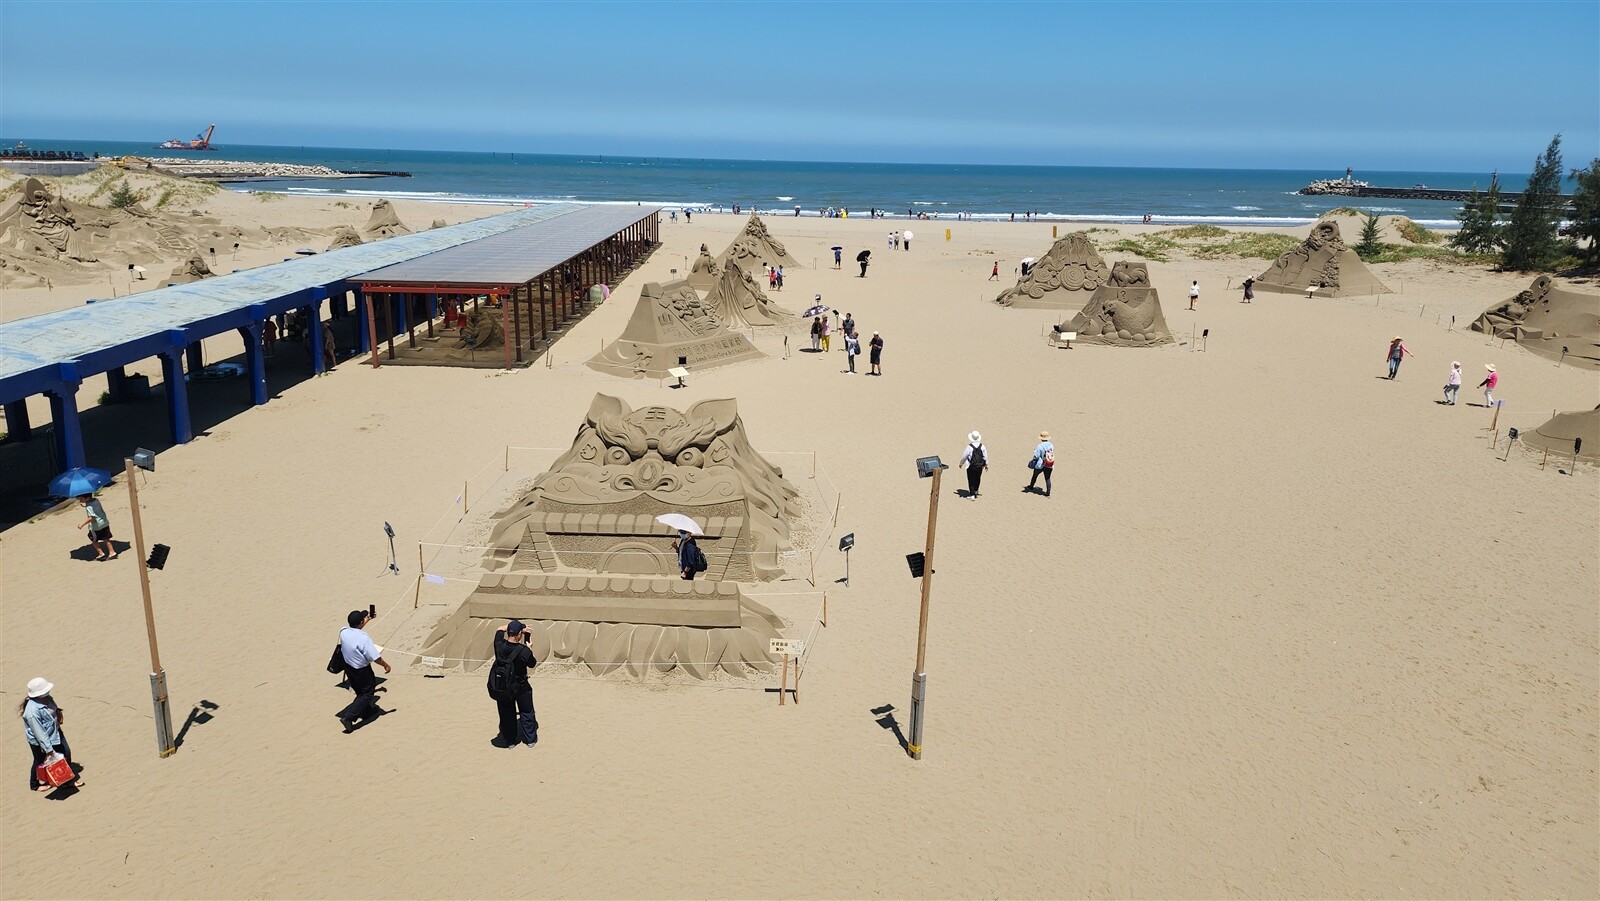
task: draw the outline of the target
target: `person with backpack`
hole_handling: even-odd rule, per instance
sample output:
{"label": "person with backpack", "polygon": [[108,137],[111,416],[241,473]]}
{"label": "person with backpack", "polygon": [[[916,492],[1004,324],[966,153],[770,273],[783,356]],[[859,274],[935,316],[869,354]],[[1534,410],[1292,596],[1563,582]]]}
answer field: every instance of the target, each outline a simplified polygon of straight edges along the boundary
{"label": "person with backpack", "polygon": [[387,675],[393,669],[381,656],[383,649],[375,644],[364,628],[372,618],[368,610],[354,610],[347,615],[347,626],[339,632],[340,651],[348,685],[356,695],[356,699],[339,712],[338,717],[347,734],[355,730],[358,723],[369,722],[385,712],[379,708],[376,699],[377,678],[372,668],[373,662],[381,665]]}
{"label": "person with backpack", "polygon": [[983,472],[987,467],[987,450],[978,431],[973,431],[968,436],[969,440],[960,461],[960,467],[966,471],[968,484],[968,499],[974,499],[978,496]]}
{"label": "person with backpack", "polygon": [[489,695],[497,702],[499,717],[499,732],[490,742],[496,748],[515,748],[519,743],[534,746],[537,742],[538,724],[528,672],[538,664],[528,644],[528,629],[522,621],[513,619],[494,635],[494,661],[490,669],[487,686]]}
{"label": "person with backpack", "polygon": [[699,548],[692,535],[688,531],[679,530],[679,538],[674,544],[677,551],[677,563],[682,580],[693,581],[697,575],[708,569],[708,563],[703,553]]}
{"label": "person with backpack", "polygon": [[1041,431],[1039,435],[1040,441],[1036,446],[1030,459],[1029,467],[1032,472],[1029,484],[1023,491],[1036,492],[1036,483],[1040,475],[1044,476],[1045,484],[1043,495],[1048,498],[1051,493],[1053,469],[1055,461],[1053,444],[1050,439],[1050,433]]}

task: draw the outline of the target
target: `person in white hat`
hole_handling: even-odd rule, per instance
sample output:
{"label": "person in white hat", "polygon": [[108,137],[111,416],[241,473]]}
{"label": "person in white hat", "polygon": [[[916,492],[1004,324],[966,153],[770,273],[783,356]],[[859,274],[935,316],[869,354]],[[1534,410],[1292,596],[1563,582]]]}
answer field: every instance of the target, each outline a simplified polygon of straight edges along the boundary
{"label": "person in white hat", "polygon": [[1495,365],[1489,364],[1484,364],[1487,374],[1483,381],[1477,387],[1482,388],[1484,392],[1486,406],[1491,407],[1495,406],[1495,401],[1493,397],[1493,392],[1498,383],[1498,376]]}
{"label": "person in white hat", "polygon": [[27,739],[33,759],[29,769],[30,791],[51,792],[54,787],[39,781],[38,770],[45,762],[51,752],[59,753],[72,765],[71,752],[63,733],[64,714],[51,695],[54,685],[43,677],[36,677],[27,682],[27,696],[18,711],[23,720]]}
{"label": "person in white hat", "polygon": [[979,432],[975,430],[969,433],[968,440],[959,464],[962,469],[966,470],[968,485],[968,500],[974,500],[978,496],[983,472],[988,467],[988,453]]}
{"label": "person in white hat", "polygon": [[1055,464],[1054,447],[1048,431],[1040,431],[1039,442],[1036,446],[1030,459],[1029,467],[1031,471],[1030,481],[1024,492],[1037,492],[1036,483],[1040,475],[1044,476],[1045,484],[1043,494],[1047,498],[1051,495],[1053,470]]}

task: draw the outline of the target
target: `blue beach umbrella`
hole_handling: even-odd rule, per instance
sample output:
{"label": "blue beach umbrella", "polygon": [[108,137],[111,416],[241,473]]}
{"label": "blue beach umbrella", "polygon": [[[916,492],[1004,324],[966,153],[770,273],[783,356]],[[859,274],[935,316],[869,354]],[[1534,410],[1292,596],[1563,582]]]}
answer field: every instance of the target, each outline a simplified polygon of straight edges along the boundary
{"label": "blue beach umbrella", "polygon": [[92,493],[111,482],[111,474],[105,470],[83,467],[76,467],[60,474],[49,482],[49,492],[51,496],[69,498]]}

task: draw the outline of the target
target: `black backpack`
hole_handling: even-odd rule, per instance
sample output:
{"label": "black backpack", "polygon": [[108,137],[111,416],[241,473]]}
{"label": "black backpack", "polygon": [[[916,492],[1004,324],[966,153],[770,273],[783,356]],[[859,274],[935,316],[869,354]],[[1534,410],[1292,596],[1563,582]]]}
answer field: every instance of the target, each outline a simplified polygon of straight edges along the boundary
{"label": "black backpack", "polygon": [[697,573],[705,572],[708,568],[708,562],[705,556],[696,543],[690,543],[690,568],[692,572]]}
{"label": "black backpack", "polygon": [[503,658],[497,655],[495,660],[490,669],[487,684],[488,694],[493,698],[502,698],[509,697],[513,694],[514,688],[512,684],[512,660],[516,655],[517,646],[508,649],[512,652]]}
{"label": "black backpack", "polygon": [[969,466],[977,468],[982,468],[986,466],[986,457],[982,445],[973,445],[971,456],[969,460]]}

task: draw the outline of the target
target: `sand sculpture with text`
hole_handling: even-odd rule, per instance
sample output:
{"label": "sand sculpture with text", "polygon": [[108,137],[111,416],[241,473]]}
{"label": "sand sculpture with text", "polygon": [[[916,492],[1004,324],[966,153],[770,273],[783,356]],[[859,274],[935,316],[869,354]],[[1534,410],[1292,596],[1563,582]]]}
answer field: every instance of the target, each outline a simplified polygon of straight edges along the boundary
{"label": "sand sculpture with text", "polygon": [[699,253],[692,266],[688,279],[697,289],[708,289],[720,279],[723,270],[721,265],[709,252],[707,244],[701,243]]}
{"label": "sand sculpture with text", "polygon": [[1574,439],[1581,439],[1581,448],[1578,453],[1578,460],[1600,461],[1600,405],[1592,410],[1557,413],[1548,421],[1534,429],[1521,433],[1519,440],[1531,447],[1542,451],[1548,449],[1552,457],[1570,459],[1577,445]]}
{"label": "sand sculpture with text", "polygon": [[762,289],[758,281],[740,267],[738,263],[730,261],[707,295],[705,301],[724,324],[731,328],[800,325],[800,320],[794,314],[774,303]]}
{"label": "sand sculpture with text", "polygon": [[1522,347],[1548,359],[1562,359],[1562,347],[1568,348],[1563,363],[1600,370],[1600,296],[1561,289],[1550,276],[1539,276],[1528,288],[1502,304],[1485,311],[1471,326],[1472,330],[1502,338],[1512,338]]}
{"label": "sand sculpture with text", "polygon": [[753,213],[742,230],[719,257],[717,262],[725,267],[728,262],[736,262],[744,269],[751,272],[762,270],[764,266],[782,267],[786,269],[799,268],[799,263],[788,254],[784,244],[770,235],[763,221]]}
{"label": "sand sculpture with text", "polygon": [[[529,623],[535,656],[583,664],[600,675],[625,666],[634,675],[679,668],[700,679],[719,668],[732,676],[773,668],[767,640],[779,636],[780,618],[742,593],[738,583],[771,580],[781,575],[780,555],[789,548],[790,522],[798,516],[798,490],[750,444],[733,399],[708,400],[681,411],[662,406],[631,407],[619,398],[598,393],[569,450],[536,479],[527,493],[496,514],[480,583],[460,608],[435,628],[427,643],[428,655],[482,661],[495,631],[510,617]],[[673,530],[654,520],[666,511],[686,514],[705,527],[697,541],[711,568],[691,583],[678,577]]]}
{"label": "sand sculpture with text", "polygon": [[361,233],[369,240],[376,240],[411,233],[411,229],[402,223],[392,205],[387,199],[380,199],[374,203],[369,219]]}
{"label": "sand sculpture with text", "polygon": [[1032,266],[1028,275],[1022,277],[1014,287],[1007,289],[995,298],[996,303],[1020,308],[1077,309],[1083,306],[1086,299],[1108,281],[1111,272],[1092,244],[1086,232],[1075,232],[1057,240],[1048,253]]}
{"label": "sand sculpture with text", "polygon": [[1164,319],[1157,291],[1150,282],[1146,263],[1118,262],[1113,266],[1107,283],[1100,286],[1082,310],[1060,327],[1061,331],[1077,332],[1077,340],[1083,343],[1133,347],[1147,347],[1173,343],[1174,339]]}
{"label": "sand sculpture with text", "polygon": [[1342,241],[1338,222],[1324,218],[1313,225],[1309,236],[1300,246],[1280,256],[1253,284],[1256,291],[1303,294],[1315,286],[1317,296],[1354,296],[1390,293],[1388,289]]}
{"label": "sand sculpture with text", "polygon": [[687,280],[665,283],[645,283],[635,310],[621,336],[588,361],[588,367],[604,373],[635,378],[666,378],[669,369],[679,366],[680,357],[690,369],[702,369],[765,356],[742,334],[732,331],[707,301],[702,299]]}

